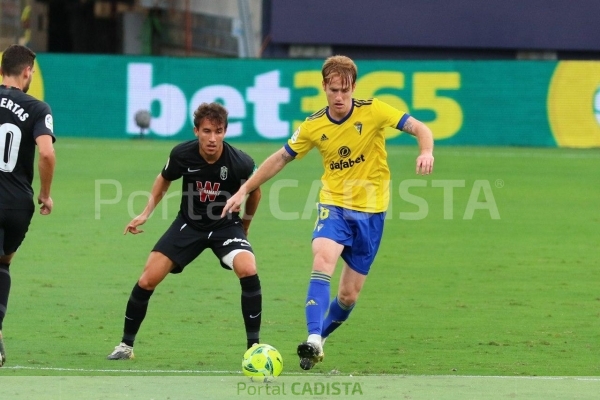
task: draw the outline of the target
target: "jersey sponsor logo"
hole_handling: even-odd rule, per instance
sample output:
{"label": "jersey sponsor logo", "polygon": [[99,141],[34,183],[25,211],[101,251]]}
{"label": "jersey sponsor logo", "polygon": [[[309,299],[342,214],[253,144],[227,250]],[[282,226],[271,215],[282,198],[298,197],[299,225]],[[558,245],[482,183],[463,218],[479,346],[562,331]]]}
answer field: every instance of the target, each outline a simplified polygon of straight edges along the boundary
{"label": "jersey sponsor logo", "polygon": [[241,246],[245,246],[249,247],[250,245],[250,244],[247,240],[240,238],[232,238],[234,239],[229,239],[224,242],[222,246],[224,247],[227,246],[232,243],[240,243]]}
{"label": "jersey sponsor logo", "polygon": [[318,304],[313,300],[312,299],[308,301],[305,306],[315,306]]}
{"label": "jersey sponsor logo", "polygon": [[24,109],[18,104],[14,102],[10,99],[3,97],[0,101],[0,107],[5,108],[11,111],[18,117],[20,121],[25,121],[29,116],[29,114],[24,112]]}
{"label": "jersey sponsor logo", "polygon": [[342,158],[337,161],[331,161],[330,166],[330,170],[342,170],[350,168],[357,164],[365,161],[364,154],[352,159],[348,159],[352,152],[350,148],[346,146],[341,146],[338,150],[338,155]]}
{"label": "jersey sponsor logo", "polygon": [[329,166],[331,170],[342,170],[346,169],[351,168],[357,164],[359,164],[365,162],[365,158],[364,154],[362,154],[354,159],[341,159],[337,161],[332,161]]}
{"label": "jersey sponsor logo", "polygon": [[47,114],[45,118],[45,124],[48,129],[52,132],[53,132],[53,118],[51,114]]}
{"label": "jersey sponsor logo", "polygon": [[221,180],[226,180],[228,175],[228,168],[226,166],[222,166],[220,172],[220,176]]}
{"label": "jersey sponsor logo", "polygon": [[206,202],[207,197],[209,201],[215,201],[216,197],[220,194],[219,188],[221,183],[214,183],[207,181],[203,183],[197,180],[197,190],[200,195],[200,201]]}
{"label": "jersey sponsor logo", "polygon": [[191,173],[200,171],[202,169],[191,169],[189,166],[187,170],[187,171]]}
{"label": "jersey sponsor logo", "polygon": [[325,134],[323,134],[320,139],[321,141],[325,141],[329,139],[328,138]]}
{"label": "jersey sponsor logo", "polygon": [[338,155],[343,158],[346,158],[350,156],[351,154],[351,150],[349,147],[345,146],[341,146],[338,150]]}
{"label": "jersey sponsor logo", "polygon": [[361,135],[362,131],[362,127],[363,127],[362,123],[359,121],[354,124],[355,129],[358,131],[359,135]]}

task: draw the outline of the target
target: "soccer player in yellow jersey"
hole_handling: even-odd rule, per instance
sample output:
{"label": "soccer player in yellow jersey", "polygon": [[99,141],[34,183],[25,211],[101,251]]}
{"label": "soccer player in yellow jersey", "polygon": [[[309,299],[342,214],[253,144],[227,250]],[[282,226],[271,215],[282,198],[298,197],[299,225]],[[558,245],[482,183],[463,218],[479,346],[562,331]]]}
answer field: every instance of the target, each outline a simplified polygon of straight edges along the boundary
{"label": "soccer player in yellow jersey", "polygon": [[[281,149],[266,159],[256,172],[227,202],[222,214],[238,209],[246,195],[277,174],[290,161],[301,158],[315,146],[322,156],[324,171],[318,207],[318,219],[313,233],[312,248],[314,259],[305,307],[308,335],[308,339],[300,344],[297,349],[302,369],[308,370],[323,359],[323,345],[327,337],[347,319],[355,304],[380,244],[389,197],[390,172],[386,160],[384,129],[390,126],[416,136],[420,152],[416,160],[416,173],[429,174],[433,171],[433,134],[427,126],[410,115],[376,99],[360,100],[353,98],[357,76],[357,67],[350,58],[340,55],[327,58],[322,68],[322,85],[327,98],[328,105],[305,120]],[[340,256],[345,260],[336,297],[330,302],[330,280]]]}

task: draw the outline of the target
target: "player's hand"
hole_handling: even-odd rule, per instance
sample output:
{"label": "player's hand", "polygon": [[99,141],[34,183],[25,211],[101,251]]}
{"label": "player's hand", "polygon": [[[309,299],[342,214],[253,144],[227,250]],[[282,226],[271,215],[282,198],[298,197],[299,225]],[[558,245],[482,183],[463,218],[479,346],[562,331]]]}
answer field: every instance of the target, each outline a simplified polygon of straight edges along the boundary
{"label": "player's hand", "polygon": [[42,196],[38,197],[38,204],[40,204],[41,205],[40,210],[40,214],[43,215],[49,215],[52,211],[53,205],[53,201],[51,197],[42,198]]}
{"label": "player's hand", "polygon": [[426,153],[418,156],[416,163],[416,173],[423,175],[431,174],[433,172],[434,156],[430,153]]}
{"label": "player's hand", "polygon": [[241,205],[244,199],[245,194],[241,188],[237,193],[236,193],[228,200],[223,209],[221,216],[223,219],[227,214],[229,212],[239,212],[241,208]]}
{"label": "player's hand", "polygon": [[136,228],[141,225],[142,225],[147,221],[147,217],[143,215],[136,216],[126,227],[124,232],[124,236],[125,235],[129,232],[133,234],[138,234],[144,232],[143,230]]}

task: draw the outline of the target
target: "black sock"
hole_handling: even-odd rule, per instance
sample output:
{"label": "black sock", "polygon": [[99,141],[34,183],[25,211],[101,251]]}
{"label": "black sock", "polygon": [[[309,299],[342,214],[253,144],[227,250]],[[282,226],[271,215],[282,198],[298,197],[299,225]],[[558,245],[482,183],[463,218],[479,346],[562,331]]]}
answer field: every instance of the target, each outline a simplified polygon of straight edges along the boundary
{"label": "black sock", "polygon": [[132,291],[129,299],[127,305],[124,323],[124,332],[122,342],[130,346],[133,346],[136,336],[145,317],[147,311],[149,299],[153,293],[153,290],[147,290],[142,288],[136,283]]}
{"label": "black sock", "polygon": [[11,279],[9,271],[9,264],[0,263],[0,332],[2,329],[2,325],[7,309],[8,300],[11,284]]}
{"label": "black sock", "polygon": [[245,277],[240,279],[241,289],[242,289],[241,300],[241,306],[247,337],[247,347],[249,348],[255,343],[259,343],[259,338],[261,322],[262,304],[262,297],[260,281],[257,275]]}

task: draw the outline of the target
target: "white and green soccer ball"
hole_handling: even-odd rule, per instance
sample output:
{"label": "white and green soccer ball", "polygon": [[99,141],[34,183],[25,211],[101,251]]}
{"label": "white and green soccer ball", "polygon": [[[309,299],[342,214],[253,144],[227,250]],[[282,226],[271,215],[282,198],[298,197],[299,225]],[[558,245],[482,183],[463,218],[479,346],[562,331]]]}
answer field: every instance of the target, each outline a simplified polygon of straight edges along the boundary
{"label": "white and green soccer ball", "polygon": [[281,355],[275,347],[267,344],[255,344],[243,354],[242,367],[243,374],[251,378],[252,381],[264,382],[268,382],[280,375],[283,369],[283,360]]}

